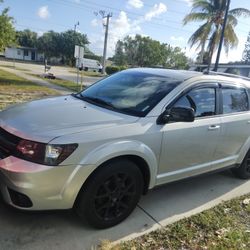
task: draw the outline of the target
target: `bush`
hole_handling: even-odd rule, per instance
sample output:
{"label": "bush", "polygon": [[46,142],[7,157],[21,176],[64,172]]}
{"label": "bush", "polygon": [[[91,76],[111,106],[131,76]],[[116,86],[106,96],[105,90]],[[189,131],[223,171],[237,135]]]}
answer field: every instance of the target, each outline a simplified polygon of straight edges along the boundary
{"label": "bush", "polygon": [[107,66],[106,69],[106,73],[109,75],[113,74],[119,71],[127,69],[127,67],[125,66]]}

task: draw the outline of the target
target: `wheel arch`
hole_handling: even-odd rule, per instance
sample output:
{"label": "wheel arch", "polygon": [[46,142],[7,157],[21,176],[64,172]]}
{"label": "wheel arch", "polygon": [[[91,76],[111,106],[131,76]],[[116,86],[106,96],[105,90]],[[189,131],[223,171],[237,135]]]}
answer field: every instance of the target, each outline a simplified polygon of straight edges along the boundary
{"label": "wheel arch", "polygon": [[238,166],[242,163],[246,156],[250,151],[250,136],[246,141],[245,143],[241,148],[239,152],[238,157],[236,161],[236,163]]}
{"label": "wheel arch", "polygon": [[[119,141],[115,142],[110,142],[102,145],[91,152],[85,157],[83,159],[81,163],[83,165],[88,164],[96,166],[93,172],[101,166],[107,162],[111,160],[119,157],[123,157],[129,159],[138,165],[138,166],[142,172],[142,169],[146,169],[147,174],[144,176],[147,180],[147,184],[149,189],[153,188],[155,185],[158,168],[158,163],[157,158],[154,152],[148,146],[141,142],[137,141]],[[145,175],[145,173],[142,174]]]}

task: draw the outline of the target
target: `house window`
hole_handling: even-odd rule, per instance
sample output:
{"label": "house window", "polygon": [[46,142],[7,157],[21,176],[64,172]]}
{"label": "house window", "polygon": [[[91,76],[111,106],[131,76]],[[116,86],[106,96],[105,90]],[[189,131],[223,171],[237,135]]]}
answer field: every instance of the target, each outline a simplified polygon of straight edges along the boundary
{"label": "house window", "polygon": [[28,50],[24,50],[24,56],[28,56],[29,55]]}
{"label": "house window", "polygon": [[19,50],[17,50],[17,55],[21,55],[21,51]]}

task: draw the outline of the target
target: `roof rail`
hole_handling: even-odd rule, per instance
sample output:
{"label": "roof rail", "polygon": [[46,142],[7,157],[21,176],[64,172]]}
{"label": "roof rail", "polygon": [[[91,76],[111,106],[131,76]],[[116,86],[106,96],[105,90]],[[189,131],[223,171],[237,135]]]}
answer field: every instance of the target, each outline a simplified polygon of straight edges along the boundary
{"label": "roof rail", "polygon": [[228,77],[236,78],[250,81],[250,78],[248,77],[238,75],[227,73],[219,72],[211,71],[207,72],[208,71],[204,72],[204,74],[213,75],[227,76]]}

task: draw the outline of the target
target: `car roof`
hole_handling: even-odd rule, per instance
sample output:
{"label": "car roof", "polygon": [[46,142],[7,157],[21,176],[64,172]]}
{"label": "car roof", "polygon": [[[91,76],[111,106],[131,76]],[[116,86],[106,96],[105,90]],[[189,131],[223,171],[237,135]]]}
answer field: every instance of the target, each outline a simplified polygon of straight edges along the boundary
{"label": "car roof", "polygon": [[126,70],[128,72],[132,72],[150,74],[157,76],[163,76],[174,79],[175,80],[181,82],[191,79],[192,80],[197,80],[197,81],[201,80],[224,81],[224,82],[229,81],[237,85],[238,83],[243,84],[247,87],[250,88],[250,78],[240,76],[236,75],[217,72],[213,72],[206,73],[194,71],[184,70],[165,69],[163,68],[133,68]]}
{"label": "car roof", "polygon": [[167,77],[172,78],[178,81],[184,81],[190,78],[198,76],[202,76],[203,74],[200,72],[184,70],[165,69],[161,68],[132,68],[125,71],[131,72],[142,73],[148,74],[152,74],[156,76],[163,76]]}

